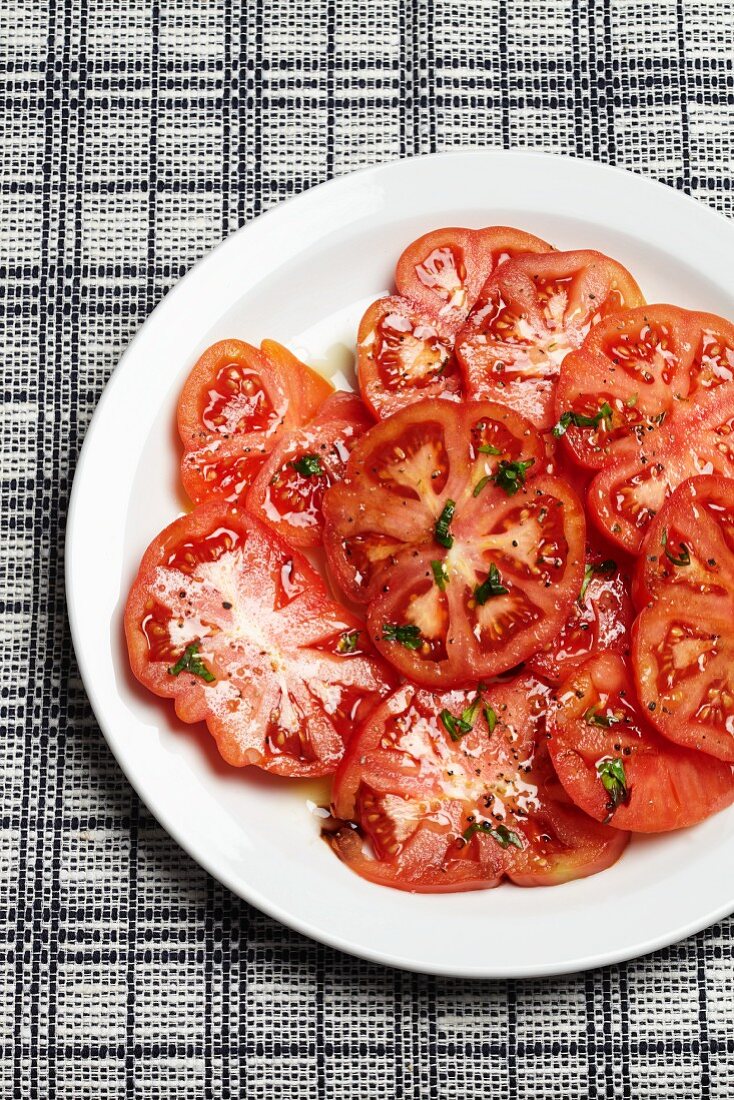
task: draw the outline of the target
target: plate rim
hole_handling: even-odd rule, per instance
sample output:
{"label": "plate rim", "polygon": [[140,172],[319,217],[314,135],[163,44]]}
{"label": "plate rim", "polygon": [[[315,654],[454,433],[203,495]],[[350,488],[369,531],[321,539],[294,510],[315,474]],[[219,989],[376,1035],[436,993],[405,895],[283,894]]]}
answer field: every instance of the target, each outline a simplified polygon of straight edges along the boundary
{"label": "plate rim", "polygon": [[333,177],[283,201],[236,229],[192,265],[147,315],[124,350],[106,382],[87,427],[77,458],[68,506],[64,551],[64,571],[67,609],[75,657],[85,691],[97,723],[124,776],[153,817],[194,862],[234,894],[267,915],[308,938],[356,958],[410,972],[479,980],[526,979],[567,975],[638,958],[682,940],[719,921],[734,911],[734,897],[704,914],[633,945],[627,945],[575,959],[544,964],[472,966],[465,967],[433,961],[408,960],[396,954],[351,942],[294,914],[229,873],[226,866],[217,867],[205,847],[200,850],[179,822],[167,815],[144,794],[139,776],[125,766],[124,741],[104,720],[104,706],[89,671],[74,594],[74,552],[86,470],[105,411],[113,401],[125,373],[120,369],[133,354],[155,315],[175,312],[180,296],[220,260],[221,254],[253,229],[281,216],[285,206],[293,212],[349,182],[399,170],[407,163],[418,164],[459,157],[512,159],[519,157],[559,163],[567,168],[619,178],[676,199],[731,236],[734,244],[734,224],[720,212],[683,191],[635,171],[581,157],[530,148],[503,149],[491,146],[457,145],[438,152],[395,158]]}

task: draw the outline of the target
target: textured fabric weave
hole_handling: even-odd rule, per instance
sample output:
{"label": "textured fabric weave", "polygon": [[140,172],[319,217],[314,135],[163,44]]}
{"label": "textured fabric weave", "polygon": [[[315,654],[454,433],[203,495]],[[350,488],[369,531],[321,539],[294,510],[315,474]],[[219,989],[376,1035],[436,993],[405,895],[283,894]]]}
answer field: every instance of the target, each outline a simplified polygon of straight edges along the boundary
{"label": "textured fabric weave", "polygon": [[0,310],[3,369],[1,604],[2,831],[0,835],[0,1097],[12,1098],[204,1097],[467,1100],[734,1097],[734,970],[731,919],[674,948],[626,965],[553,981],[478,983],[437,980],[372,967],[306,941],[237,900],[188,860],[138,803],[97,730],[75,666],[64,609],[62,554],[69,489],[80,442],[106,380],[130,337],[172,284],[224,236],[280,200],[332,176],[387,159],[469,143],[537,146],[621,164],[667,182],[731,215],[734,118],[734,7],[724,2],[433,0],[6,0],[0,7],[2,86]]}

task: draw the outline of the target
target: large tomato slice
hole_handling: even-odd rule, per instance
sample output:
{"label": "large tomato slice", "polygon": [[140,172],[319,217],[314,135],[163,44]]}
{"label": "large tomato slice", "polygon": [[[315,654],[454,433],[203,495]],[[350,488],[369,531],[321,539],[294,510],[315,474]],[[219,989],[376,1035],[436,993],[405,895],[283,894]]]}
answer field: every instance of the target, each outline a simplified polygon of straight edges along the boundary
{"label": "large tomato slice", "polygon": [[373,712],[349,747],[333,783],[333,814],[345,823],[330,840],[336,852],[353,870],[373,882],[411,891],[432,892],[494,887],[505,877],[523,886],[550,885],[595,873],[613,864],[625,846],[627,836],[593,821],[573,806],[555,777],[544,747],[548,689],[528,675],[478,691],[451,691],[436,695],[407,684],[396,691]]}
{"label": "large tomato slice", "polygon": [[[651,432],[655,432],[665,423],[663,434],[668,435],[671,419],[683,414],[702,395],[724,383],[734,381],[734,325],[720,317],[667,305],[652,305],[633,309],[605,318],[590,331],[581,349],[569,355],[562,366],[556,392],[557,433],[563,433],[564,443],[577,461],[587,468],[601,469],[615,460],[623,441],[633,437],[641,446]],[[606,405],[607,415],[599,413]]]}
{"label": "large tomato slice", "polygon": [[718,474],[734,478],[734,385],[720,387],[711,392],[698,394],[696,402],[669,416],[659,428],[641,432],[639,439],[635,435],[614,444],[612,464],[595,475],[587,496],[591,516],[604,534],[633,555],[640,552],[646,532],[655,516],[675,488],[688,478],[703,474]]}
{"label": "large tomato slice", "polygon": [[375,644],[403,674],[424,685],[447,686],[474,681],[507,670],[551,640],[563,624],[583,580],[585,523],[578,497],[561,479],[537,472],[545,457],[542,442],[530,425],[509,408],[484,402],[456,405],[423,401],[376,425],[356,446],[348,462],[347,479],[328,490],[324,498],[325,544],[335,578],[352,597],[369,602],[368,622]]}
{"label": "large tomato slice", "polygon": [[126,604],[125,627],[132,669],[137,678],[157,695],[174,699],[178,716],[186,722],[206,721],[224,759],[237,767],[252,764],[283,775],[312,776],[333,772],[356,722],[395,681],[389,670],[372,651],[363,624],[328,596],[323,583],[304,557],[245,511],[214,501],[173,522],[149,545]]}
{"label": "large tomato slice", "polygon": [[459,400],[461,380],[453,359],[453,334],[449,326],[431,313],[414,305],[406,298],[394,296],[379,299],[368,308],[360,324],[357,337],[359,389],[362,397],[377,419],[384,417],[425,397]]}
{"label": "large tomato slice", "polygon": [[644,563],[638,566],[638,599],[653,601],[638,615],[633,632],[633,659],[639,696],[656,728],[672,741],[702,749],[723,760],[734,761],[734,507],[734,483],[723,478],[699,477],[683,483],[659,513],[646,539]]}
{"label": "large tomato slice", "polygon": [[326,488],[343,477],[348,457],[357,440],[373,424],[373,420],[361,400],[354,394],[334,393],[324,403],[319,413],[307,426],[285,433],[260,470],[247,495],[247,509],[275,528],[292,546],[313,547],[321,542],[323,523],[321,504]]}
{"label": "large tomato slice", "polygon": [[444,228],[429,232],[408,245],[398,260],[395,279],[398,292],[412,301],[420,308],[440,318],[453,328],[459,327],[471,310],[484,283],[498,265],[513,256],[526,252],[549,252],[552,246],[530,234],[507,226],[494,226],[479,230]]}
{"label": "large tomato slice", "polygon": [[558,776],[574,802],[597,821],[607,821],[621,829],[643,832],[659,832],[688,827],[734,802],[734,778],[731,766],[700,752],[680,747],[659,736],[637,705],[625,660],[614,654],[601,654],[591,658],[564,683],[558,694],[557,707],[550,721],[551,737],[548,746]]}
{"label": "large tomato slice", "polygon": [[612,311],[640,304],[645,300],[630,273],[617,262],[593,250],[522,255],[502,264],[484,286],[473,312],[456,340],[456,352],[464,377],[466,395],[501,401],[526,416],[540,429],[550,428],[554,421],[554,388],[565,355],[580,345],[591,327]]}
{"label": "large tomato slice", "polygon": [[629,651],[629,633],[633,618],[629,577],[617,561],[605,556],[597,549],[588,548],[581,590],[573,605],[566,621],[547,646],[531,657],[526,664],[529,669],[553,684],[558,684],[584,663],[590,655],[601,652],[625,653]]}
{"label": "large tomato slice", "polygon": [[240,340],[224,340],[206,350],[189,374],[179,400],[177,416],[179,433],[185,449],[181,470],[184,487],[195,504],[217,495],[231,501],[240,499],[260,468],[280,431],[307,423],[333,390],[331,384],[274,341],[263,341],[260,351]]}

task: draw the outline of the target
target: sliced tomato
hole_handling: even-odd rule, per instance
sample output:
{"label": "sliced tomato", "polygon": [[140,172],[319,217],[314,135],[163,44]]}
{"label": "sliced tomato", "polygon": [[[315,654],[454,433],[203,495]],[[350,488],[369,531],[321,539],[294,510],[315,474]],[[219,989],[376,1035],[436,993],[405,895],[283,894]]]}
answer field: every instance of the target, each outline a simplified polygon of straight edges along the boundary
{"label": "sliced tomato", "polygon": [[484,283],[499,263],[513,256],[527,252],[548,252],[552,247],[538,237],[510,227],[495,226],[480,230],[445,228],[429,232],[407,246],[398,261],[395,279],[398,293],[414,302],[418,307],[439,318],[453,328],[459,327],[471,310]]}
{"label": "sliced tomato", "polygon": [[529,669],[552,684],[558,684],[584,663],[590,655],[601,652],[624,653],[629,652],[629,633],[633,618],[629,576],[615,559],[605,557],[598,549],[588,548],[581,590],[564,624],[548,645],[530,658],[526,664]]}
{"label": "sliced tomato", "polygon": [[456,339],[456,354],[462,369],[467,396],[502,401],[527,417],[539,428],[548,429],[554,422],[554,390],[562,362],[569,352],[579,347],[592,326],[613,311],[643,303],[641,291],[628,271],[622,265],[596,251],[578,251],[521,255],[502,264],[484,286],[473,313]]}
{"label": "sliced tomato", "polygon": [[556,419],[566,447],[583,466],[598,470],[615,460],[625,441],[632,438],[642,447],[659,428],[667,437],[672,421],[685,414],[702,395],[734,379],[734,325],[720,317],[667,305],[653,305],[633,309],[605,318],[590,331],[580,350],[569,355],[562,366],[556,392]]}
{"label": "sliced tomato", "polygon": [[398,689],[375,710],[350,745],[333,781],[333,814],[344,823],[331,839],[332,847],[351,869],[375,883],[423,893],[494,887],[505,877],[522,886],[551,885],[602,871],[620,857],[627,836],[593,821],[573,806],[553,773],[544,745],[548,689],[528,675],[480,691],[449,691],[437,695],[408,684]]}
{"label": "sliced tomato", "polygon": [[734,386],[722,386],[711,392],[699,395],[695,403],[665,420],[661,427],[643,432],[639,439],[634,436],[615,443],[611,464],[597,473],[590,485],[587,497],[591,516],[604,534],[633,555],[639,554],[646,533],[655,516],[676,487],[689,478],[703,474],[717,474],[734,477]]}
{"label": "sliced tomato", "polygon": [[694,600],[700,595],[714,594],[727,599],[734,590],[734,479],[712,476],[698,476],[684,481],[668,499],[651,524],[643,548],[643,553],[638,559],[633,593],[638,606],[643,607],[657,595],[677,597],[678,592],[685,601]]}
{"label": "sliced tomato", "polygon": [[379,299],[368,308],[360,324],[357,339],[359,385],[361,396],[376,418],[385,417],[406,406],[424,398],[459,399],[461,383],[452,355],[453,335],[449,327],[427,311],[422,311],[405,298],[395,296]]}
{"label": "sliced tomato", "polygon": [[282,432],[303,425],[313,418],[321,404],[333,391],[331,384],[298,360],[285,348],[273,341],[264,340],[260,351],[239,340],[226,340],[212,346],[202,355],[187,379],[178,404],[178,429],[185,448],[181,468],[182,482],[189,497],[196,504],[216,496],[231,501],[241,500]]}
{"label": "sliced tomato", "polygon": [[575,803],[597,821],[607,821],[621,829],[639,832],[664,832],[693,825],[734,802],[734,775],[730,766],[706,754],[677,746],[658,734],[637,702],[626,662],[616,654],[598,654],[575,671],[558,692],[557,707],[551,717],[549,751],[560,780]]}
{"label": "sliced tomato", "polygon": [[355,394],[333,393],[324,403],[319,414],[307,426],[285,433],[258,473],[247,495],[247,509],[272,526],[293,546],[312,547],[320,543],[323,529],[322,500],[326,488],[343,477],[348,457],[357,440],[373,423],[373,419],[360,399]]}
{"label": "sliced tomato", "polygon": [[723,760],[734,761],[734,507],[734,481],[715,477],[697,477],[683,483],[666,503],[651,526],[638,568],[637,600],[650,603],[636,619],[633,634],[633,659],[639,695],[657,729],[672,741],[702,749]]}
{"label": "sliced tomato", "polygon": [[144,556],[126,605],[125,626],[132,672],[154,694],[174,699],[177,715],[186,722],[206,721],[224,759],[235,766],[255,765],[283,775],[310,776],[332,773],[356,724],[395,681],[387,666],[373,653],[363,624],[328,596],[323,583],[304,557],[246,511],[214,501],[173,522],[153,541]]}
{"label": "sliced tomato", "polygon": [[536,472],[544,460],[543,442],[529,424],[510,409],[487,402],[464,404],[422,402],[375,426],[356,446],[349,461],[346,480],[325,493],[326,547],[334,576],[351,596],[369,602],[368,621],[375,644],[402,673],[424,685],[445,686],[475,681],[509,669],[552,639],[564,622],[583,580],[585,523],[579,499],[562,480]]}

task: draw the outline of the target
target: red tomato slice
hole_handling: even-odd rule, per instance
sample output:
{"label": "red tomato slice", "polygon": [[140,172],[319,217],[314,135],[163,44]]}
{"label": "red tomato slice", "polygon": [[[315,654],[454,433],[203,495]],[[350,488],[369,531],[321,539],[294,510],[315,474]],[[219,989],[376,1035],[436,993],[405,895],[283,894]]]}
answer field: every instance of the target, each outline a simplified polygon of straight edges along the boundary
{"label": "red tomato slice", "polygon": [[694,600],[700,595],[714,594],[726,599],[734,590],[734,482],[730,478],[699,476],[683,482],[666,502],[651,524],[644,545],[644,552],[638,559],[633,593],[638,606],[642,607],[657,595],[677,597],[678,592],[684,601]]}
{"label": "red tomato slice", "polygon": [[324,403],[320,412],[307,427],[299,428],[284,435],[260,470],[249,491],[247,498],[247,509],[272,526],[293,546],[312,547],[321,543],[323,524],[321,505],[326,487],[343,478],[348,457],[358,438],[366,432],[373,423],[373,419],[359,398],[355,394],[333,393]]}
{"label": "red tomato slice", "polygon": [[305,558],[245,511],[214,501],[171,523],[153,542],[144,556],[126,605],[125,626],[132,671],[155,694],[174,699],[177,715],[186,722],[206,721],[225,761],[236,766],[254,765],[283,775],[314,776],[332,772],[355,725],[395,681],[387,667],[373,653],[363,624],[328,596],[325,587]]}
{"label": "red tomato slice", "polygon": [[447,686],[474,681],[506,671],[551,640],[563,624],[583,580],[585,524],[580,502],[562,480],[535,472],[545,457],[542,442],[529,424],[511,410],[488,402],[459,405],[424,401],[375,426],[356,446],[349,461],[346,480],[325,494],[326,548],[334,575],[350,595],[369,602],[368,622],[375,644],[402,673],[421,684]]}
{"label": "red tomato slice", "polygon": [[436,695],[407,684],[396,691],[373,712],[349,747],[333,783],[333,813],[345,823],[330,840],[336,852],[354,871],[375,883],[418,892],[454,891],[494,887],[505,877],[522,886],[550,885],[599,872],[617,860],[627,841],[626,835],[595,823],[572,805],[552,771],[544,744],[548,689],[531,677],[525,676],[492,685],[481,693],[455,690]]}
{"label": "red tomato slice", "polygon": [[669,415],[661,427],[617,442],[613,449],[613,463],[595,476],[589,488],[587,496],[591,517],[608,537],[633,555],[639,554],[646,532],[655,516],[675,488],[690,477],[712,473],[734,478],[734,386],[721,386],[712,392],[699,394],[695,403],[688,406],[685,411]]}
{"label": "red tomato slice", "polygon": [[229,501],[240,501],[260,469],[275,440],[283,430],[305,424],[314,416],[323,402],[333,391],[331,384],[298,360],[286,349],[273,341],[264,340],[260,351],[238,340],[225,340],[207,349],[192,370],[184,386],[178,405],[178,428],[185,450],[182,460],[181,475],[185,490],[195,505],[217,496]]}
{"label": "red tomato slice", "polygon": [[[644,306],[608,317],[592,329],[580,350],[571,354],[563,363],[556,392],[556,418],[566,446],[581,465],[597,470],[614,461],[623,441],[634,438],[640,445],[665,422],[663,433],[667,436],[672,419],[684,414],[702,395],[734,379],[734,325],[722,318],[667,305]],[[574,424],[575,418],[597,423]],[[610,413],[606,416],[599,415],[605,404]]]}
{"label": "red tomato slice", "polygon": [[577,805],[597,821],[607,821],[621,829],[639,832],[664,832],[693,825],[734,802],[734,777],[731,767],[706,754],[674,745],[657,733],[637,705],[627,665],[619,655],[599,653],[574,672],[558,692],[558,706],[550,721],[551,737],[548,746],[553,764],[564,787]]}
{"label": "red tomato slice", "polygon": [[475,309],[456,340],[456,353],[463,372],[466,395],[502,401],[527,417],[539,428],[549,428],[554,422],[554,389],[564,357],[580,345],[591,327],[612,311],[640,304],[645,300],[633,278],[621,264],[595,251],[575,251],[519,256],[501,265],[482,290]]}
{"label": "red tomato slice", "polygon": [[461,381],[452,356],[453,335],[448,327],[427,311],[421,311],[405,298],[394,296],[380,299],[369,307],[360,323],[357,339],[359,384],[361,396],[376,418],[383,418],[423,398],[459,399]]}
{"label": "red tomato slice", "polygon": [[419,308],[441,319],[454,329],[458,328],[471,310],[484,283],[498,264],[511,257],[526,252],[549,252],[552,246],[532,235],[506,226],[495,226],[480,230],[445,228],[429,232],[407,246],[398,261],[395,280],[398,293],[414,302]]}
{"label": "red tomato slice", "polygon": [[640,700],[650,709],[650,720],[669,740],[702,749],[723,760],[734,762],[734,481],[713,477],[699,477],[683,483],[664,506],[651,527],[638,570],[638,598],[653,600],[637,619],[633,632],[633,661]]}
{"label": "red tomato slice", "polygon": [[528,660],[527,668],[553,684],[558,684],[584,663],[590,655],[602,652],[629,653],[629,633],[633,618],[629,578],[615,560],[604,556],[597,550],[588,549],[581,591],[573,605],[565,623],[546,648],[539,651]]}

